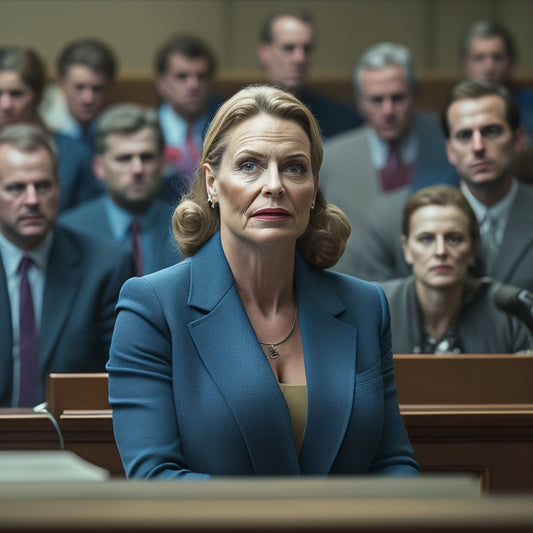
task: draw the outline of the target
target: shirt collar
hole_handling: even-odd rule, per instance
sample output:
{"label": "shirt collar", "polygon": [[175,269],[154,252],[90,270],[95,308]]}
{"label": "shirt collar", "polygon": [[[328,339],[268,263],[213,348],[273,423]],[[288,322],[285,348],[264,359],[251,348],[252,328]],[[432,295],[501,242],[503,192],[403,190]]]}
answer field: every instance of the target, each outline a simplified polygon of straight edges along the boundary
{"label": "shirt collar", "polygon": [[[374,168],[381,169],[385,164],[387,160],[389,152],[389,143],[384,141],[380,138],[372,127],[368,127],[366,133],[370,148],[370,152]],[[415,128],[411,127],[407,135],[403,137],[398,146],[402,161],[407,164],[412,162],[416,159],[418,152],[418,140],[415,132]]]}
{"label": "shirt collar", "polygon": [[7,278],[16,274],[21,260],[24,256],[30,257],[37,268],[43,272],[45,272],[53,241],[53,230],[46,235],[44,241],[31,251],[25,251],[18,247],[10,241],[0,234],[0,252]]}
{"label": "shirt collar", "polygon": [[475,213],[478,222],[482,222],[488,214],[494,221],[501,221],[506,220],[511,208],[513,202],[517,193],[518,187],[517,181],[513,179],[509,192],[498,202],[489,208],[483,204],[475,197],[464,183],[463,181],[461,184],[461,190]]}
{"label": "shirt collar", "polygon": [[139,215],[134,215],[118,205],[107,195],[104,199],[106,212],[107,212],[114,240],[118,242],[125,242],[128,237],[131,223],[135,219],[139,224],[143,232],[149,231],[149,229],[155,226],[155,217],[157,217],[157,205],[154,201],[145,212]]}
{"label": "shirt collar", "polygon": [[[167,144],[174,146],[181,145],[186,140],[188,123],[180,115],[176,114],[172,108],[168,103],[165,102],[161,104],[158,112],[160,124],[165,134],[165,140]],[[196,140],[201,138],[207,119],[207,113],[193,123],[193,134]]]}

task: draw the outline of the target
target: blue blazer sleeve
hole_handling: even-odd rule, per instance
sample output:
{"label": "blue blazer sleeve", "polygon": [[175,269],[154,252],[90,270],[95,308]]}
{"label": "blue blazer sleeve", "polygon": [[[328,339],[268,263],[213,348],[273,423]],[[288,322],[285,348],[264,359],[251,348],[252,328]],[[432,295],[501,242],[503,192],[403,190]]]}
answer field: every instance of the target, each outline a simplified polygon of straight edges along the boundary
{"label": "blue blazer sleeve", "polygon": [[122,288],[117,309],[118,313],[110,350],[110,359],[107,366],[109,374],[109,400],[114,407],[113,420],[115,436],[127,477],[160,478],[207,478],[207,474],[191,472],[186,466],[182,451],[174,407],[171,337],[160,303],[146,278],[131,278]]}

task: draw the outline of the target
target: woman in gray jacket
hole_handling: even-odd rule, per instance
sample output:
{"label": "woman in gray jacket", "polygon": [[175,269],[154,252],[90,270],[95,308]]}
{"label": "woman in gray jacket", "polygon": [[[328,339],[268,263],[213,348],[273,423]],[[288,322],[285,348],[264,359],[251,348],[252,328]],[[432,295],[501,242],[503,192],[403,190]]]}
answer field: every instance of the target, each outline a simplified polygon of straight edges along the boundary
{"label": "woman in gray jacket", "polygon": [[469,266],[474,263],[480,241],[478,223],[474,212],[458,188],[443,185],[427,187],[416,192],[404,206],[401,239],[406,260],[413,268],[412,276],[382,283],[390,305],[392,325],[392,344],[394,353],[512,353],[531,349],[533,342],[531,332],[522,322],[497,307],[494,296],[498,282],[488,278],[473,278],[468,275]]}

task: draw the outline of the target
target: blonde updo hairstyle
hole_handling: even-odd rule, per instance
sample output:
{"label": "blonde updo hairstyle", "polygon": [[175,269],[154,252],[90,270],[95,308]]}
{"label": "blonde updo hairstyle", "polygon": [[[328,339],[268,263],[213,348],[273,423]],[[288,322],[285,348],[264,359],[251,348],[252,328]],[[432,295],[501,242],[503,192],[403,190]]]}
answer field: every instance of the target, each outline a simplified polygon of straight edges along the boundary
{"label": "blonde updo hairstyle", "polygon": [[[202,156],[189,190],[175,209],[172,220],[173,232],[181,252],[184,257],[193,255],[220,227],[219,210],[210,208],[203,170],[203,163],[209,163],[216,175],[227,146],[229,134],[233,127],[245,120],[261,113],[266,113],[270,115],[295,122],[304,130],[310,140],[311,166],[313,176],[318,176],[323,156],[323,148],[317,123],[311,112],[299,99],[287,91],[267,85],[251,85],[240,90],[220,107],[211,122],[205,136]],[[336,263],[344,251],[351,229],[347,218],[339,208],[326,202],[319,190],[315,204],[315,209],[311,210],[309,226],[297,242],[297,249],[309,263],[327,269]]]}

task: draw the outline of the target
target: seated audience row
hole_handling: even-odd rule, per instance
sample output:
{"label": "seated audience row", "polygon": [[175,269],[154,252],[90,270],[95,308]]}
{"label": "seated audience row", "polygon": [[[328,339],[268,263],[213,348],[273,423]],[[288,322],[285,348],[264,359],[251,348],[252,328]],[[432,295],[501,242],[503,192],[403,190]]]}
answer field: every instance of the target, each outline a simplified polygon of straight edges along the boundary
{"label": "seated audience row", "polygon": [[[0,48],[0,129],[10,125],[25,122],[39,125],[43,125],[37,110],[47,83],[47,78],[43,62],[35,51],[30,48],[20,46]],[[101,193],[101,189],[96,182],[91,171],[91,154],[87,147],[63,133],[52,129],[55,144],[59,152],[59,165],[58,170],[61,183],[61,191],[59,209],[63,210],[78,204]]]}
{"label": "seated audience row", "polygon": [[[482,81],[464,80],[454,87],[442,116],[444,130],[447,138],[446,150],[461,179],[460,188],[474,211],[480,227],[481,243],[473,271],[479,276],[487,276],[533,291],[533,212],[533,187],[515,179],[513,171],[514,156],[521,147],[523,136],[517,105],[510,91],[505,87]],[[409,192],[401,191],[375,205],[358,252],[360,273],[367,279],[384,280],[410,274],[410,267],[406,264],[400,240],[402,224],[402,208],[409,196]]]}

